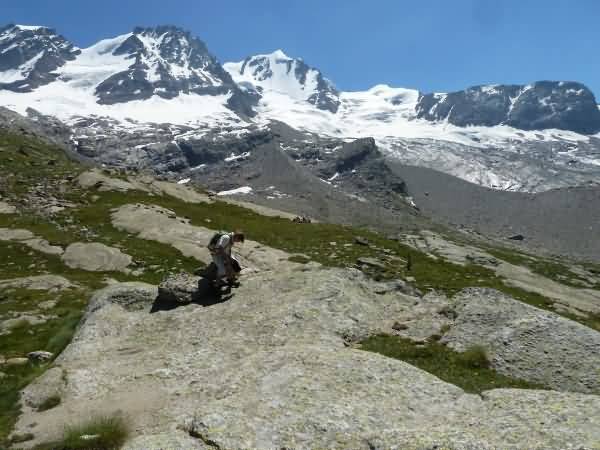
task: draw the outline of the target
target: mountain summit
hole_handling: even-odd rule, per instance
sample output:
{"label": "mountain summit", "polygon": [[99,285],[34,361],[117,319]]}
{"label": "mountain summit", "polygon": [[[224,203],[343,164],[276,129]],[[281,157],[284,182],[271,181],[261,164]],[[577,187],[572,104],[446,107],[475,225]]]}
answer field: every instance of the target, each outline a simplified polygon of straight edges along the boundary
{"label": "mountain summit", "polygon": [[230,109],[243,116],[250,116],[254,114],[252,107],[257,99],[254,95],[240,89],[211,53],[203,42],[186,31],[173,26],[160,26],[153,28],[137,27],[130,33],[101,41],[81,51],[53,30],[43,27],[10,25],[0,30],[0,88],[17,92],[30,92],[41,86],[52,85],[39,94],[46,101],[51,98],[62,97],[61,101],[49,101],[60,104],[78,99],[79,110],[84,104],[90,111],[91,102],[101,105],[111,105],[149,99],[154,96],[164,99],[172,99],[182,94],[196,94],[200,96],[223,97],[222,102]]}
{"label": "mountain summit", "polygon": [[247,57],[244,61],[235,63],[227,63],[223,66],[232,76],[234,80],[241,84],[248,84],[263,92],[268,91],[285,94],[297,100],[303,100],[315,106],[319,109],[336,113],[340,104],[339,94],[332,82],[325,78],[320,71],[309,66],[301,58],[290,58],[281,50],[277,50],[270,54],[258,55]]}
{"label": "mountain summit", "polygon": [[100,104],[110,104],[147,99],[154,95],[168,99],[174,98],[182,93],[187,94],[212,95],[231,94],[230,105],[236,107],[246,114],[251,114],[250,98],[238,88],[229,75],[209,52],[205,43],[188,32],[173,26],[161,26],[154,28],[145,28],[137,27],[112,53],[116,56],[123,56],[132,63],[124,70],[116,73],[99,84],[96,89]]}

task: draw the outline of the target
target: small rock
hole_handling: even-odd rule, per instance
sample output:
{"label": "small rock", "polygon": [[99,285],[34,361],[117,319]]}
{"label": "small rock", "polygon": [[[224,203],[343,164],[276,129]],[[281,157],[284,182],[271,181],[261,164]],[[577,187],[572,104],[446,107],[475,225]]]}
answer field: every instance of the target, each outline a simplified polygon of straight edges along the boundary
{"label": "small rock", "polygon": [[391,292],[400,292],[412,296],[417,296],[419,297],[423,295],[421,291],[407,283],[403,280],[395,280],[384,283],[382,283],[375,289],[375,293],[382,295]]}
{"label": "small rock", "polygon": [[42,310],[46,311],[55,307],[57,302],[55,301],[57,300],[46,300],[46,301],[38,303],[38,308],[42,309]]}
{"label": "small rock", "polygon": [[370,245],[369,244],[368,240],[362,237],[355,237],[354,240],[355,244],[366,246]]}
{"label": "small rock", "polygon": [[94,440],[99,438],[101,436],[97,434],[93,434],[95,435],[82,435],[81,434],[80,439],[85,440]]}
{"label": "small rock", "polygon": [[370,257],[359,257],[356,262],[360,265],[372,267],[380,269],[386,269],[386,266],[381,262],[378,259]]}
{"label": "small rock", "polygon": [[41,351],[36,351],[28,353],[27,356],[29,360],[33,363],[43,363],[48,361],[51,360],[54,355],[50,352],[39,350]]}
{"label": "small rock", "polygon": [[402,331],[408,329],[408,326],[405,324],[399,322],[395,322],[392,326],[392,329],[396,331]]}
{"label": "small rock", "polygon": [[487,257],[478,255],[469,254],[465,256],[467,260],[474,264],[486,266],[492,265],[493,266],[498,266],[501,262],[495,258],[491,257]]}
{"label": "small rock", "polygon": [[34,439],[36,437],[31,433],[26,433],[22,434],[15,434],[11,435],[10,440],[13,443],[20,443],[30,441]]}
{"label": "small rock", "polygon": [[508,237],[508,239],[517,241],[521,241],[525,239],[525,238],[522,234],[518,234],[516,235],[515,235]]}

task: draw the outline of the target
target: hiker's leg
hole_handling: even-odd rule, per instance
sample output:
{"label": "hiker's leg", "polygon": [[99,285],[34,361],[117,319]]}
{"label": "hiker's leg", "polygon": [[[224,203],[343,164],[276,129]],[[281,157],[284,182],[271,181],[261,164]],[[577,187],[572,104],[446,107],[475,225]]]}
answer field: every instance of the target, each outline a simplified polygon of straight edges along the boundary
{"label": "hiker's leg", "polygon": [[225,277],[226,273],[225,263],[222,255],[216,254],[217,255],[213,255],[213,261],[215,264],[217,268],[215,282],[217,284],[219,284],[220,280],[224,277]]}

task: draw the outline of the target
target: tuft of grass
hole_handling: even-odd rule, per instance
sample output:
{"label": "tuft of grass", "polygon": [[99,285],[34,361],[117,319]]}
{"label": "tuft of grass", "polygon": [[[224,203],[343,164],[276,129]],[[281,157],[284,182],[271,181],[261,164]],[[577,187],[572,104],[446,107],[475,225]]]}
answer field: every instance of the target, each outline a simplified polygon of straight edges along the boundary
{"label": "tuft of grass", "polygon": [[489,368],[490,364],[486,351],[484,347],[479,345],[475,345],[468,348],[463,352],[459,352],[456,356],[458,362],[459,361],[461,365],[472,369],[476,369]]}
{"label": "tuft of grass", "polygon": [[72,311],[63,319],[61,324],[56,330],[53,335],[48,341],[46,348],[51,352],[57,355],[68,345],[72,338],[82,316],[82,312],[78,310],[76,311]]}
{"label": "tuft of grass", "polygon": [[386,335],[377,335],[367,339],[359,345],[362,350],[374,352],[406,362],[430,373],[447,382],[455,385],[470,393],[480,393],[489,389],[502,388],[546,389],[541,385],[499,374],[493,369],[489,367],[489,362],[484,349],[478,346],[474,346],[461,353],[457,352],[434,340],[422,345],[418,345],[410,340],[396,336]]}
{"label": "tuft of grass", "polygon": [[30,364],[25,366],[5,367],[2,369],[6,376],[0,384],[0,448],[8,448],[10,444],[8,437],[13,428],[20,413],[19,400],[19,391],[32,381],[38,376],[43,373],[44,369],[39,367],[32,367]]}
{"label": "tuft of grass", "polygon": [[49,397],[40,404],[37,409],[38,412],[46,411],[53,408],[57,406],[61,403],[61,399],[59,395],[54,395]]}
{"label": "tuft of grass", "polygon": [[129,435],[129,428],[124,418],[120,416],[103,416],[94,418],[87,422],[78,425],[66,427],[61,441],[43,444],[36,447],[36,450],[114,450],[121,448],[125,441]]}

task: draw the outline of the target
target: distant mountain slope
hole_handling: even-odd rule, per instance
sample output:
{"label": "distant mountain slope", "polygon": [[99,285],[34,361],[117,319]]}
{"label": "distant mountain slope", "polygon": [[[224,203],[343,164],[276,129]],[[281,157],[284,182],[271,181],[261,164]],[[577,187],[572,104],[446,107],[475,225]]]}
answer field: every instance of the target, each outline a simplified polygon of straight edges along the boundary
{"label": "distant mountain slope", "polygon": [[600,111],[593,93],[582,84],[573,82],[540,81],[527,86],[503,85],[475,86],[462,91],[445,94],[428,94],[420,97],[417,107],[417,117],[429,120],[443,120],[458,126],[476,125],[481,126],[493,126],[503,124],[525,130],[537,130],[553,128],[569,130],[585,134],[597,133],[600,129]]}
{"label": "distant mountain slope", "polygon": [[595,260],[600,259],[600,240],[596,238],[600,232],[600,186],[569,188],[551,190],[537,194],[497,191],[470,183],[434,170],[388,162],[393,172],[406,181],[408,192],[413,198],[422,213],[442,222],[473,229],[485,235],[493,235],[505,238],[520,234],[525,237],[521,245],[537,250]]}

